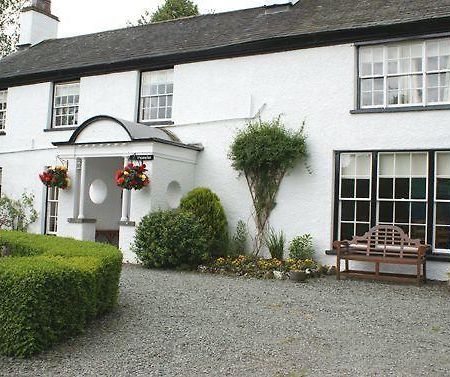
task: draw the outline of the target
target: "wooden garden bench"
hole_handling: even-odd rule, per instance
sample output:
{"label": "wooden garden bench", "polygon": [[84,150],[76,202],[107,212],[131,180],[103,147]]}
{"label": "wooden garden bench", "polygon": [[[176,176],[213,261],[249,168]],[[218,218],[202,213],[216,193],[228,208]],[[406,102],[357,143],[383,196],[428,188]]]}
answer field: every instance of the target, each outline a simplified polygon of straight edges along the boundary
{"label": "wooden garden bench", "polygon": [[[333,242],[333,246],[337,253],[337,280],[340,280],[341,275],[347,276],[404,282],[409,282],[413,281],[419,284],[426,281],[426,254],[429,249],[428,245],[421,244],[421,241],[416,239],[410,239],[400,227],[388,225],[378,225],[369,230],[364,236],[355,236],[352,240],[338,241]],[[417,274],[404,274],[380,273],[380,264],[417,265]],[[349,260],[356,261],[375,263],[375,272],[366,271],[349,270]],[[341,260],[345,260],[345,270],[340,272]]]}

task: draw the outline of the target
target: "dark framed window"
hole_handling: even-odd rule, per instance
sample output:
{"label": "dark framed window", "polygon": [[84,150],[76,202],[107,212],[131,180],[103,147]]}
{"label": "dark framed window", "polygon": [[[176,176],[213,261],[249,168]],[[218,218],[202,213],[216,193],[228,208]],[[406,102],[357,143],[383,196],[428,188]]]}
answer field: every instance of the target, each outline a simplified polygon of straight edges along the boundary
{"label": "dark framed window", "polygon": [[52,128],[71,127],[78,125],[78,120],[80,89],[80,84],[79,80],[74,82],[58,83],[54,84],[53,113]]}
{"label": "dark framed window", "polygon": [[139,104],[139,121],[142,122],[169,121],[172,119],[173,97],[174,86],[173,69],[169,69],[167,70],[144,72],[141,75],[140,103]]}
{"label": "dark framed window", "polygon": [[423,150],[413,151],[348,151],[336,152],[336,166],[334,232],[334,239],[350,239],[356,235],[363,235],[369,228],[378,224],[386,224],[399,226],[412,238],[419,239],[431,245],[434,252],[450,254],[450,151]]}

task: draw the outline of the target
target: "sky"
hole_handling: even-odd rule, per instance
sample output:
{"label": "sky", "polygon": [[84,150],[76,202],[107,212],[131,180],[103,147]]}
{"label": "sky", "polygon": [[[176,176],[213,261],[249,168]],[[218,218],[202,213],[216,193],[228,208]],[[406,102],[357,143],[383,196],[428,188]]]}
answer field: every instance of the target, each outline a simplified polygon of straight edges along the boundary
{"label": "sky", "polygon": [[[52,13],[60,18],[59,30],[59,37],[65,37],[102,31],[126,27],[128,21],[136,21],[145,10],[153,11],[165,1],[155,0],[52,0]],[[252,7],[264,5],[268,0],[194,0],[199,7],[201,13],[208,13],[212,11],[219,12]]]}

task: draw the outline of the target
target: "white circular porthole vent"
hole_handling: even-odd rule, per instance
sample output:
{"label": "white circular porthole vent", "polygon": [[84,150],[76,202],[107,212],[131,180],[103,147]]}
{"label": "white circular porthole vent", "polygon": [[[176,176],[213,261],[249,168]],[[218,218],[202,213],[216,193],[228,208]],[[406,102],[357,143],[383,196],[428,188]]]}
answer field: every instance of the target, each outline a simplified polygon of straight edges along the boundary
{"label": "white circular porthole vent", "polygon": [[105,200],[107,196],[108,192],[107,186],[104,181],[100,179],[95,179],[90,186],[89,190],[89,194],[91,201],[95,204],[102,204]]}
{"label": "white circular porthole vent", "polygon": [[172,181],[168,186],[167,188],[166,197],[167,202],[170,208],[173,209],[178,208],[181,198],[181,187],[179,183],[175,181]]}

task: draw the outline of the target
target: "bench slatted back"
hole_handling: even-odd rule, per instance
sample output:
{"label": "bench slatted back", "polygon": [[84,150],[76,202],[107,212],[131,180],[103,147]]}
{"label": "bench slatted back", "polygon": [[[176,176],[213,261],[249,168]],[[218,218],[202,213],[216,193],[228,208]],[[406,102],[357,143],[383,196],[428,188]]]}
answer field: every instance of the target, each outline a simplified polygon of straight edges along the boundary
{"label": "bench slatted back", "polygon": [[417,258],[421,244],[421,241],[417,239],[410,239],[400,227],[389,225],[379,225],[369,230],[364,236],[356,236],[350,241],[349,246],[350,250],[354,253],[377,256],[390,257],[413,257]]}

